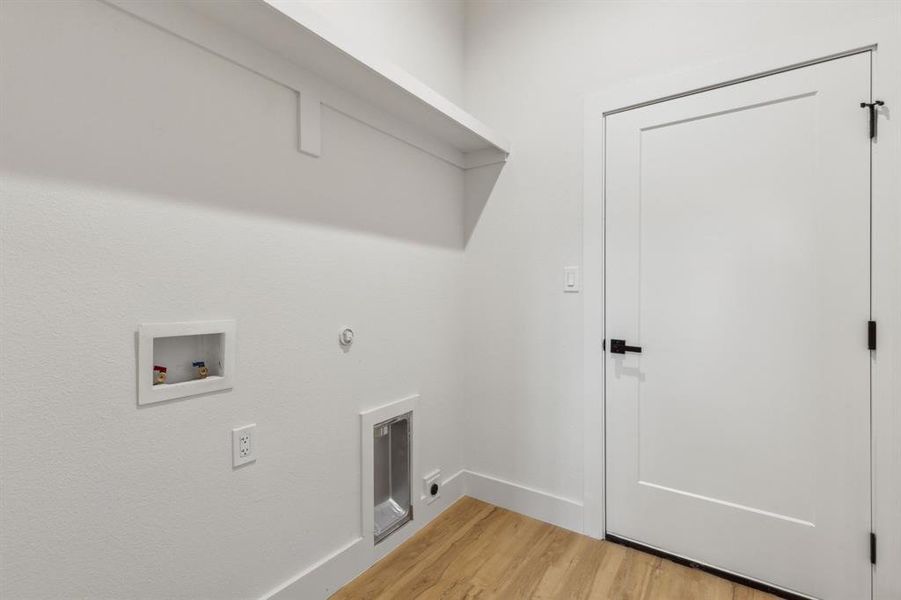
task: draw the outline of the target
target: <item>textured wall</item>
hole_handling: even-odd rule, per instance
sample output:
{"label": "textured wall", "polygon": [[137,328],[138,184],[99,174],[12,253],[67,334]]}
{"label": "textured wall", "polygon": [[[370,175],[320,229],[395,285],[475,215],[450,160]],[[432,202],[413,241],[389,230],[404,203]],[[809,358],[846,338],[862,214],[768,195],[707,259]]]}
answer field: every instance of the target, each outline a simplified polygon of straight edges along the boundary
{"label": "textured wall", "polygon": [[[327,108],[323,112],[323,158],[315,159],[296,152],[296,94],[97,1],[5,3],[0,8],[2,195],[0,206],[0,383],[2,399],[0,598],[251,598],[262,594],[356,537],[360,530],[359,411],[418,392],[421,397],[422,468],[451,474],[461,467],[456,421],[461,390],[462,172]],[[237,376],[235,390],[137,408],[135,387],[135,330],[140,322],[222,319],[238,321]],[[257,423],[258,461],[235,471],[231,465],[231,427]],[[358,340],[347,355],[337,345],[338,328],[355,326]]]}
{"label": "textured wall", "polygon": [[585,95],[641,78],[702,65],[732,55],[745,54],[796,36],[799,30],[827,34],[852,21],[897,18],[898,2],[531,2],[470,0],[467,4],[465,91],[467,109],[509,136],[514,150],[466,248],[466,334],[468,339],[465,374],[468,421],[466,467],[578,501],[582,499],[583,429],[582,296],[562,293],[563,266],[580,264],[582,243],[583,107]]}

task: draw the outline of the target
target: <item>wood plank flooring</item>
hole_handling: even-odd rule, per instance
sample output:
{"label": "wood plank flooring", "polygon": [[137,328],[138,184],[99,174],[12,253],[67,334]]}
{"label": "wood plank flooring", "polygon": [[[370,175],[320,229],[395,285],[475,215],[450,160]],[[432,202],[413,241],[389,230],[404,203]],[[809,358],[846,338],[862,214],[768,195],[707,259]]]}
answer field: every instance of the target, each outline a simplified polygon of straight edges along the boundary
{"label": "wood plank flooring", "polygon": [[775,597],[664,559],[608,542],[592,539],[465,496],[412,538],[332,596],[332,600],[385,599],[399,600],[414,599],[504,599],[683,600],[771,600]]}

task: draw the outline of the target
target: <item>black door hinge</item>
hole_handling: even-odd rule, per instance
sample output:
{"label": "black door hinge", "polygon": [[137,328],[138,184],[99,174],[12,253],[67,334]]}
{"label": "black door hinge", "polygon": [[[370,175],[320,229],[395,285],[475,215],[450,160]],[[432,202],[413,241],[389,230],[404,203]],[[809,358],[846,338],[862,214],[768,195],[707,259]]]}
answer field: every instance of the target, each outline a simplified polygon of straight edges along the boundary
{"label": "black door hinge", "polygon": [[874,532],[870,532],[870,558],[871,564],[876,564],[877,552],[877,546],[876,535]]}
{"label": "black door hinge", "polygon": [[877,342],[877,329],[875,321],[868,321],[868,350],[876,350]]}
{"label": "black door hinge", "polygon": [[877,107],[885,105],[884,101],[877,100],[871,103],[863,102],[859,103],[861,108],[867,108],[869,111],[869,136],[871,140],[877,137],[877,120],[878,114]]}

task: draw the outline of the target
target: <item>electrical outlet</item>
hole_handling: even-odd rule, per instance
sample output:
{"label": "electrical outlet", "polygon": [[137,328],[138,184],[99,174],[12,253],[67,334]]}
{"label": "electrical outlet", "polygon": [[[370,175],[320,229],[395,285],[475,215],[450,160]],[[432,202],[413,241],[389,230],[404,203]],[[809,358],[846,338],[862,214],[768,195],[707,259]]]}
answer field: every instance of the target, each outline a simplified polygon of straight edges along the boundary
{"label": "electrical outlet", "polygon": [[441,473],[440,469],[438,469],[423,477],[423,496],[427,504],[430,504],[440,497],[440,483]]}
{"label": "electrical outlet", "polygon": [[236,467],[256,460],[256,441],[255,424],[251,424],[238,428],[232,430],[233,454],[233,466]]}

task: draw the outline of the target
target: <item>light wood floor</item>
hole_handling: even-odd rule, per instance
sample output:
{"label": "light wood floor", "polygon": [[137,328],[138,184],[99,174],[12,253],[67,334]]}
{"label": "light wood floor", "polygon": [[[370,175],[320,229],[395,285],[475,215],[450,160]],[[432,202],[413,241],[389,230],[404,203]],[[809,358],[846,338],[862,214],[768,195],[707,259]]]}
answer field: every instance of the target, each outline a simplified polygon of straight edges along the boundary
{"label": "light wood floor", "polygon": [[493,599],[516,600],[525,598],[546,599],[677,600],[773,600],[772,596],[666,560],[612,543],[593,539],[466,497],[453,505],[416,535],[332,596],[332,600],[367,599]]}

